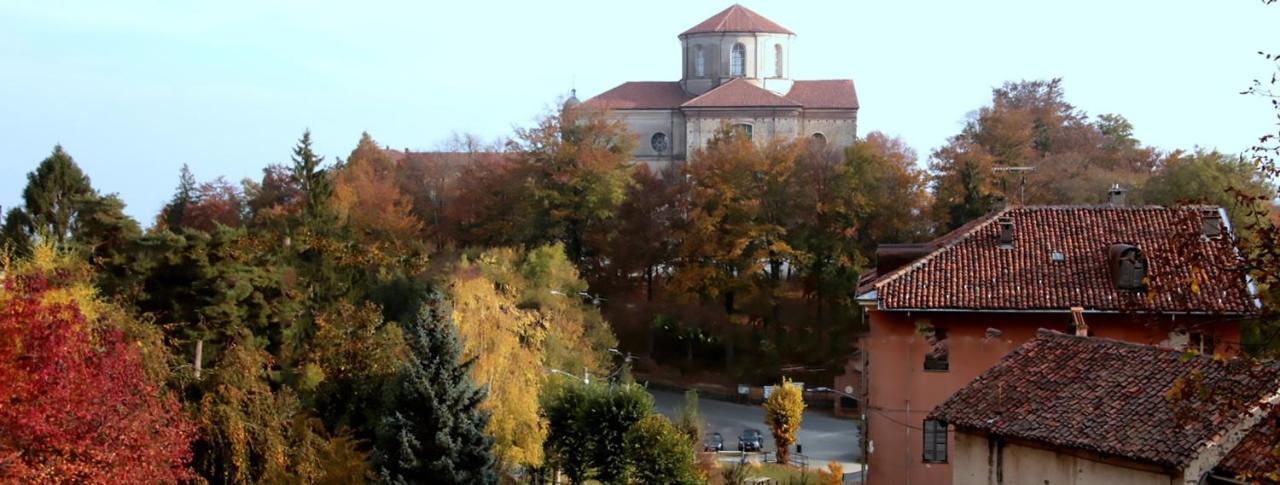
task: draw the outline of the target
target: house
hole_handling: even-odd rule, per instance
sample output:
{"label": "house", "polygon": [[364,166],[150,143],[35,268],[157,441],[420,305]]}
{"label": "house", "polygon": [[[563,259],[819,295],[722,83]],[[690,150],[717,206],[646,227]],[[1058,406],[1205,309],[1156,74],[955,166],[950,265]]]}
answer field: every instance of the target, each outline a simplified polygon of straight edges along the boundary
{"label": "house", "polygon": [[760,143],[775,139],[807,138],[824,145],[841,148],[852,144],[856,137],[858,101],[852,80],[794,80],[791,73],[792,45],[796,34],[746,7],[735,4],[680,34],[682,78],[678,81],[647,81],[627,82],[580,103],[574,94],[565,102],[565,109],[580,107],[606,112],[624,122],[640,139],[633,159],[660,171],[675,162],[683,161],[695,150],[706,145],[725,123]]}
{"label": "house", "polygon": [[1196,485],[1211,477],[1229,479],[1227,466],[1249,468],[1267,455],[1242,444],[1246,436],[1275,437],[1263,420],[1280,397],[1280,363],[1260,364],[1242,359],[1224,360],[1202,355],[1191,356],[1173,349],[1043,330],[933,410],[927,419],[954,428],[954,446],[948,449],[953,484],[1173,484]]}
{"label": "house", "polygon": [[867,354],[866,379],[868,484],[947,483],[952,475],[947,454],[936,452],[954,445],[944,428],[926,418],[935,407],[1043,328],[1177,349],[1191,348],[1206,354],[1235,352],[1240,338],[1240,320],[1257,311],[1249,281],[1237,268],[1239,257],[1224,210],[1214,207],[1126,206],[1116,199],[1113,204],[1094,206],[1018,206],[999,209],[927,244],[883,245],[877,251],[877,270],[861,279],[857,294],[869,321],[869,330],[859,345]]}

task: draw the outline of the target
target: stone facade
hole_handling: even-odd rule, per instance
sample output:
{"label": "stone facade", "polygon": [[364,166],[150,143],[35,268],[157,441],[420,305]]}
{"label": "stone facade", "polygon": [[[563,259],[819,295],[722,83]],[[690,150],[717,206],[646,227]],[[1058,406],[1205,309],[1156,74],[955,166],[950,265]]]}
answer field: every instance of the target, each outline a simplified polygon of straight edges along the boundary
{"label": "stone facade", "polygon": [[852,80],[792,80],[790,63],[794,33],[739,5],[734,5],[681,34],[682,52],[682,80],[669,82],[628,82],[581,103],[571,96],[565,108],[600,109],[625,122],[638,141],[634,160],[660,170],[687,159],[698,149],[705,146],[723,124],[748,127],[753,140],[761,145],[777,139],[818,138],[833,148],[848,146],[856,139],[858,101]]}

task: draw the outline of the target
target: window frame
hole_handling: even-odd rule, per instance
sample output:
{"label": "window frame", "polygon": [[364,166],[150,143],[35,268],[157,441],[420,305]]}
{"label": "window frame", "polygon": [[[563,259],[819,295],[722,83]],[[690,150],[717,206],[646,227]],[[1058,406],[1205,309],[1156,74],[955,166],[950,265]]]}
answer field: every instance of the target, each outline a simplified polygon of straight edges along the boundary
{"label": "window frame", "polygon": [[947,463],[949,458],[948,441],[948,425],[942,421],[936,420],[924,419],[922,426],[922,462],[927,463]]}
{"label": "window frame", "polygon": [[705,62],[705,54],[702,45],[695,45],[694,68],[694,77],[706,77]]}
{"label": "window frame", "polygon": [[[650,138],[650,148],[656,153],[662,154],[667,152],[671,148],[670,138],[666,133],[659,131],[652,134]],[[660,138],[664,146],[661,150],[656,146],[657,142]]]}
{"label": "window frame", "polygon": [[745,45],[739,42],[734,44],[730,50],[730,77],[746,77],[746,52]]}
{"label": "window frame", "polygon": [[775,73],[774,77],[779,79],[784,78],[784,50],[781,43],[774,43],[774,55]]}
{"label": "window frame", "polygon": [[[949,372],[949,346],[946,353],[940,358],[934,356],[932,345],[936,345],[936,343],[931,345],[929,350],[924,353],[923,370],[927,372]],[[928,330],[933,334],[933,338],[935,342],[943,342],[947,341],[948,337],[946,328],[936,327],[932,327]]]}
{"label": "window frame", "polygon": [[753,125],[749,123],[734,123],[730,125],[731,133],[736,136],[739,134],[744,134],[748,140],[753,140]]}

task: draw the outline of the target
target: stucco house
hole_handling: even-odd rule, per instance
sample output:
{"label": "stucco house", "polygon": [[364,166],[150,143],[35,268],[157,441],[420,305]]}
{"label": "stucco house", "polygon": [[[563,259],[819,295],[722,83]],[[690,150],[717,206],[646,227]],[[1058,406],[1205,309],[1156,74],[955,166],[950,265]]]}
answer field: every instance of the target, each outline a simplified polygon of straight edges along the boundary
{"label": "stucco house", "polygon": [[868,332],[858,343],[866,355],[866,416],[867,484],[925,483],[946,485],[952,478],[950,450],[956,444],[944,427],[927,417],[934,408],[1018,346],[1034,338],[1038,329],[1047,328],[1078,334],[1178,349],[1190,348],[1206,354],[1237,352],[1241,320],[1257,311],[1250,284],[1238,267],[1239,257],[1224,210],[1214,207],[1124,206],[1117,196],[1113,204],[1093,206],[1017,206],[1000,208],[933,241],[920,244],[886,244],[877,249],[877,269],[861,278],[857,294],[868,320]]}
{"label": "stucco house", "polygon": [[1042,484],[1108,484],[1193,485],[1214,481],[1228,483],[1242,474],[1259,471],[1254,465],[1274,454],[1275,441],[1261,448],[1245,442],[1245,436],[1274,439],[1273,428],[1262,423],[1280,396],[1280,365],[1216,359],[1203,355],[1190,356],[1175,349],[1041,330],[1034,339],[1028,341],[934,409],[927,418],[955,430],[950,460],[953,485]]}
{"label": "stucco house", "polygon": [[645,81],[627,82],[580,103],[574,95],[566,101],[565,109],[580,107],[605,111],[623,121],[640,139],[633,158],[659,170],[685,159],[695,150],[706,145],[724,123],[762,143],[775,139],[811,138],[815,142],[838,148],[852,144],[856,137],[858,100],[852,79],[798,80],[792,78],[791,63],[795,33],[745,7],[735,4],[680,34],[682,77],[677,81]]}

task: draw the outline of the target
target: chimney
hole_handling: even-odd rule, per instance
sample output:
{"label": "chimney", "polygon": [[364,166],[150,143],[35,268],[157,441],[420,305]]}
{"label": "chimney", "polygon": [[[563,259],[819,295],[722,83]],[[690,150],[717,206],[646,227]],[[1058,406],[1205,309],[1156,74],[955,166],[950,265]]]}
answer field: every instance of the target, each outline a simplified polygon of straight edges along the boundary
{"label": "chimney", "polygon": [[990,211],[995,212],[999,211],[1005,208],[1006,204],[1006,200],[1005,196],[1001,195],[993,195],[991,199],[991,204]]}
{"label": "chimney", "polygon": [[1117,206],[1125,204],[1125,190],[1118,185],[1120,184],[1113,184],[1113,186],[1108,193],[1108,205]]}
{"label": "chimney", "polygon": [[1083,309],[1082,307],[1071,307],[1072,320],[1074,329],[1074,334],[1077,336],[1085,337],[1089,336],[1089,329],[1084,320]]}
{"label": "chimney", "polygon": [[999,227],[999,245],[1002,247],[1012,247],[1013,239],[1013,222],[1011,217],[1000,217],[997,222]]}
{"label": "chimney", "polygon": [[1215,238],[1220,236],[1222,231],[1222,220],[1220,212],[1217,208],[1202,209],[1203,235],[1208,238]]}

